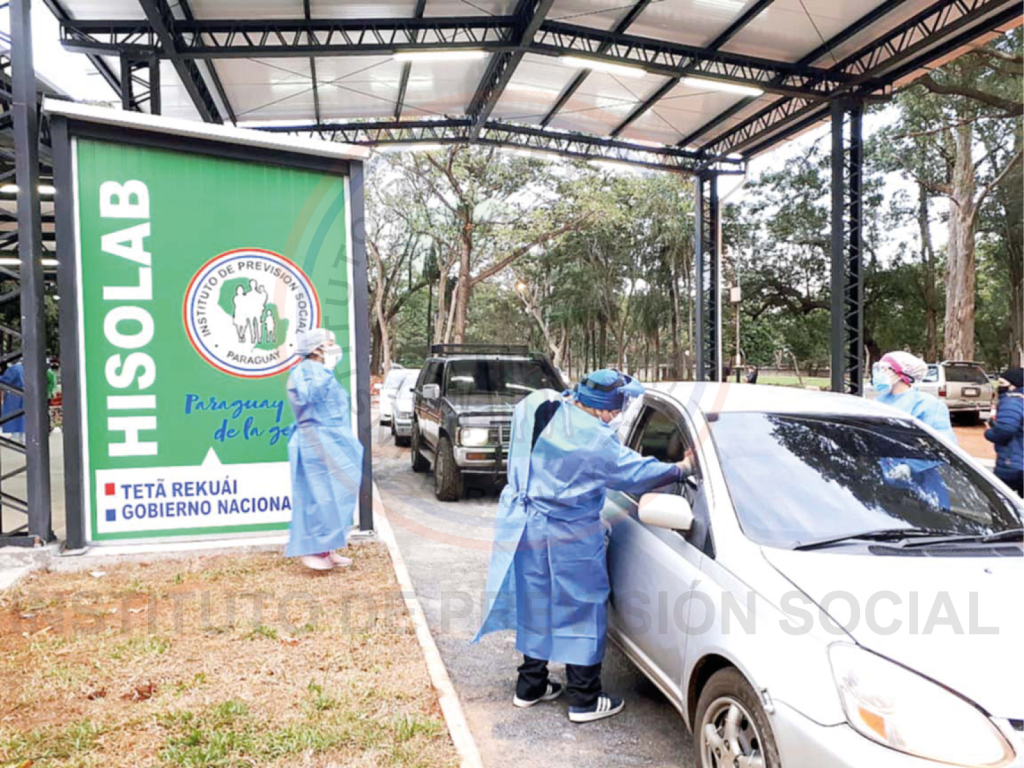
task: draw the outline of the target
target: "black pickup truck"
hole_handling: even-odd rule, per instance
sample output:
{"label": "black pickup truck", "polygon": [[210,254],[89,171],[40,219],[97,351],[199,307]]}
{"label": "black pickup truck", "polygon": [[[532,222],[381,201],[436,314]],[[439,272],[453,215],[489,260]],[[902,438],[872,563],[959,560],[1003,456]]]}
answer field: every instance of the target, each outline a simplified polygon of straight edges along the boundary
{"label": "black pickup truck", "polygon": [[565,386],[560,375],[545,356],[531,353],[524,347],[505,345],[466,344],[433,345],[431,356],[424,364],[415,386],[411,447],[412,469],[417,472],[427,471],[433,462],[435,493],[438,500],[453,501],[462,498],[465,474],[489,475],[499,481],[505,474],[513,408],[523,397],[538,389],[562,390]]}

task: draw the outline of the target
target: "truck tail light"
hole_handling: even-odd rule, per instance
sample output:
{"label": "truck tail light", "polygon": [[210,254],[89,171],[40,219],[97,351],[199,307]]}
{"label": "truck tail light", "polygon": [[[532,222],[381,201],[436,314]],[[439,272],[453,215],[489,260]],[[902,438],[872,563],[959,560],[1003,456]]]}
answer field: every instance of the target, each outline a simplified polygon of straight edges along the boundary
{"label": "truck tail light", "polygon": [[941,385],[939,388],[938,393],[939,398],[943,398],[947,397],[947,389],[945,385]]}

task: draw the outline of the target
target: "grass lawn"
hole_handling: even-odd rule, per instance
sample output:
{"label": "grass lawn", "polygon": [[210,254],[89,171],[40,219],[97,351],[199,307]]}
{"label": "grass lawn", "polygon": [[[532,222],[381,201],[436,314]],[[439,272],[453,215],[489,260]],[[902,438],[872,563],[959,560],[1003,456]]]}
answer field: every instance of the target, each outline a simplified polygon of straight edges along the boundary
{"label": "grass lawn", "polygon": [[[799,387],[801,383],[796,375],[765,375],[763,374],[759,376],[758,383],[769,385]],[[823,377],[817,377],[803,376],[803,387],[827,388],[830,386],[830,379]]]}
{"label": "grass lawn", "polygon": [[152,766],[195,768],[202,766],[415,767],[456,766],[456,758],[384,548],[374,543],[351,548],[355,564],[345,571],[316,574],[277,555],[225,556],[126,565],[79,573],[38,573],[0,597],[0,765],[22,768]]}

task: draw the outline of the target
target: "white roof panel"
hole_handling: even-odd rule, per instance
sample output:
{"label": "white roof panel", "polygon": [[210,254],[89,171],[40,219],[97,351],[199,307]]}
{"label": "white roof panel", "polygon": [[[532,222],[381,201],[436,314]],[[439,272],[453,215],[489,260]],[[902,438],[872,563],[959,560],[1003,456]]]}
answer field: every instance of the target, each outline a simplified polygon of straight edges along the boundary
{"label": "white roof panel", "polygon": [[611,30],[628,12],[632,3],[621,0],[555,0],[547,19],[603,30]]}
{"label": "white roof panel", "polygon": [[226,59],[217,61],[217,71],[228,94],[234,111],[239,120],[259,120],[293,118],[297,121],[310,122],[315,118],[309,62],[309,58],[282,58],[278,59]]}
{"label": "white roof panel", "polygon": [[451,16],[478,16],[482,15],[491,16],[512,14],[516,4],[516,0],[427,0],[424,17]]}
{"label": "white roof panel", "polygon": [[138,0],[70,0],[63,5],[73,18],[81,20],[115,19],[122,20],[129,20],[144,19],[145,15]]}
{"label": "white roof panel", "polygon": [[488,59],[455,62],[447,61],[417,62],[412,65],[404,102],[403,116],[408,118],[447,115],[463,115],[474,94],[488,63]]}
{"label": "white roof panel", "polygon": [[640,132],[663,132],[668,131],[679,136],[673,139],[673,143],[701,126],[742,99],[737,95],[688,86],[680,83],[639,119],[624,133],[635,138],[647,138]]}
{"label": "white roof panel", "polygon": [[[189,0],[189,7],[197,19],[238,19],[255,20],[278,19],[295,19],[304,17],[302,3],[285,0]],[[137,6],[139,1],[134,0]]]}
{"label": "white roof panel", "polygon": [[393,61],[390,57],[353,57],[349,58],[316,58],[318,94],[322,120],[356,118],[371,114],[392,114],[398,95],[400,78],[403,67],[402,63]]}
{"label": "white roof panel", "polygon": [[807,53],[841,32],[878,5],[882,0],[784,0],[776,0],[735,35],[722,49],[728,51],[783,61],[797,61]]}
{"label": "white roof panel", "polygon": [[629,28],[627,34],[664,40],[689,45],[707,45],[757,0],[674,0],[670,2],[651,3]]}
{"label": "white roof panel", "polygon": [[520,122],[537,123],[547,114],[564,88],[575,75],[577,71],[560,63],[555,58],[530,54],[526,54],[520,63],[501,98],[496,105],[492,113],[494,118]]}
{"label": "white roof panel", "polygon": [[625,78],[601,72],[591,71],[588,77],[551,123],[552,126],[570,130],[584,131],[606,136],[623,121],[640,103],[664,84],[668,79],[649,75],[639,79]]}
{"label": "white roof panel", "polygon": [[200,116],[183,84],[170,61],[161,61],[160,66],[160,75],[161,113],[166,116],[194,120],[201,120]]}

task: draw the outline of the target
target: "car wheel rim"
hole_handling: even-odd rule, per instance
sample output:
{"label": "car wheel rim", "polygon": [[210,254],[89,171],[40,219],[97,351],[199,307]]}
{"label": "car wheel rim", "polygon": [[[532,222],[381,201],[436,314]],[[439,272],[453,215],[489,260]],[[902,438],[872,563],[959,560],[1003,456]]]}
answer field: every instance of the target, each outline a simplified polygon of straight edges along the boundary
{"label": "car wheel rim", "polygon": [[705,714],[700,728],[701,740],[702,768],[767,768],[762,749],[763,741],[754,720],[744,706],[733,697],[723,697],[714,701]]}

